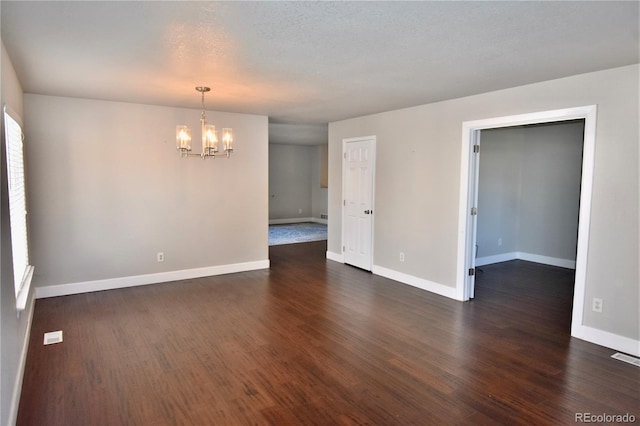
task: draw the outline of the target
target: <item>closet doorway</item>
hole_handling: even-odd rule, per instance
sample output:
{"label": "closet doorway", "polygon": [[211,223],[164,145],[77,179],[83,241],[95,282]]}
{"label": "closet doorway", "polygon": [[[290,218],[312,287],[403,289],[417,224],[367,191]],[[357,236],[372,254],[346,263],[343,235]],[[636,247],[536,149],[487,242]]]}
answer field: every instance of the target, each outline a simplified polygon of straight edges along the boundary
{"label": "closet doorway", "polygon": [[461,180],[459,222],[460,226],[458,245],[458,257],[457,297],[461,300],[468,300],[474,297],[475,283],[478,207],[479,162],[481,149],[481,134],[483,130],[548,123],[564,122],[584,119],[584,135],[583,139],[580,187],[580,203],[577,236],[577,245],[575,263],[575,277],[571,329],[571,335],[578,335],[582,326],[585,286],[592,187],[595,140],[596,106],[588,106],[501,117],[467,122],[463,123],[461,167]]}

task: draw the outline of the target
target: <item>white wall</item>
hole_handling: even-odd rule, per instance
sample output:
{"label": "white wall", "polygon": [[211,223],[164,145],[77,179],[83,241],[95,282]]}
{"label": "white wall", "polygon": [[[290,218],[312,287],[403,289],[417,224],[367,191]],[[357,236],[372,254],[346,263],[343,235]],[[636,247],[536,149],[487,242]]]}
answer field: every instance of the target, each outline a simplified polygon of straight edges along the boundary
{"label": "white wall", "polygon": [[[4,126],[1,125],[1,171],[0,175],[1,189],[0,205],[1,213],[1,239],[0,256],[1,260],[0,293],[0,424],[5,425],[15,424],[21,388],[24,366],[28,344],[31,320],[33,313],[34,304],[33,289],[28,297],[25,311],[18,313],[16,309],[9,215],[7,179],[6,168],[6,152],[4,134]],[[0,99],[3,105],[7,105],[24,120],[23,101],[23,91],[10,59],[2,43]],[[25,168],[31,167],[30,158],[25,156]],[[29,145],[31,140],[25,139],[25,146]]]}
{"label": "white wall", "polygon": [[582,157],[582,150],[584,138],[584,126],[582,122],[577,123],[541,125],[527,128],[524,139],[521,203],[519,222],[519,251],[558,259],[575,260],[577,243],[578,217],[580,206],[580,196]]}
{"label": "white wall", "polygon": [[306,220],[310,218],[320,219],[320,214],[327,212],[327,188],[320,188],[320,146],[311,146],[270,143],[269,148],[269,219],[274,221],[283,220],[293,220],[297,219]]}
{"label": "white wall", "polygon": [[[584,126],[583,121],[574,121],[530,126],[483,130],[481,134],[477,239],[478,249],[478,264],[485,264],[487,257],[503,260],[515,254],[534,255],[568,267],[575,263]],[[502,245],[498,245],[498,239],[502,239]]]}
{"label": "white wall", "polygon": [[[326,163],[326,145],[319,145],[313,147],[311,163],[311,187],[312,217],[316,219],[320,219],[322,214],[326,214],[328,206],[328,189],[325,187],[321,187],[321,172],[323,158]],[[325,149],[325,155],[321,152]]]}
{"label": "white wall", "polygon": [[[520,114],[596,104],[598,108],[590,234],[583,324],[596,330],[640,341],[638,259],[640,255],[639,243],[638,106],[638,64],[400,110],[331,123],[329,127],[329,218],[328,257],[339,258],[341,254],[341,223],[342,139],[376,134],[377,144],[374,265],[449,287],[455,287],[457,253],[462,127],[462,122]],[[592,313],[589,304],[593,297],[604,298],[603,313]],[[399,251],[405,252],[406,262],[398,262]]]}
{"label": "white wall", "polygon": [[[31,164],[28,173],[32,212],[33,261],[36,267],[34,280],[38,296],[94,289],[106,280],[115,285],[127,285],[127,277],[147,277],[150,282],[175,279],[185,275],[170,275],[176,271],[193,271],[197,275],[210,275],[213,268],[234,265],[240,270],[268,266],[268,168],[267,117],[208,111],[207,118],[215,125],[234,128],[235,150],[230,159],[180,158],[175,148],[175,124],[185,124],[195,129],[194,140],[199,137],[199,111],[186,109],[27,94],[25,98],[25,112],[29,120],[25,132],[30,143],[26,152]],[[156,252],[164,252],[165,263],[156,262]]]}
{"label": "white wall", "polygon": [[[523,142],[521,133],[514,134],[512,129],[482,130],[479,169],[477,233],[477,254],[478,260],[485,258],[518,252],[519,247],[519,225],[521,197]],[[498,238],[502,238],[503,246],[498,246]],[[476,264],[483,264],[482,260]]]}
{"label": "white wall", "polygon": [[311,182],[312,182],[311,169],[312,154],[314,147],[310,146],[281,144],[270,143],[269,148],[269,219],[290,219],[311,217],[312,209]]}

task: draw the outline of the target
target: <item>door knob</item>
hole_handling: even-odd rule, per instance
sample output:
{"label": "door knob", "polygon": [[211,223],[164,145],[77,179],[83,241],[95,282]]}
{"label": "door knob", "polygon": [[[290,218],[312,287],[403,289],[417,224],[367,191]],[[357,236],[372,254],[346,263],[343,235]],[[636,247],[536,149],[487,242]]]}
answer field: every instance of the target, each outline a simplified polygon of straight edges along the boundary
{"label": "door knob", "polygon": [[365,210],[364,213],[367,214],[372,214],[372,210]]}

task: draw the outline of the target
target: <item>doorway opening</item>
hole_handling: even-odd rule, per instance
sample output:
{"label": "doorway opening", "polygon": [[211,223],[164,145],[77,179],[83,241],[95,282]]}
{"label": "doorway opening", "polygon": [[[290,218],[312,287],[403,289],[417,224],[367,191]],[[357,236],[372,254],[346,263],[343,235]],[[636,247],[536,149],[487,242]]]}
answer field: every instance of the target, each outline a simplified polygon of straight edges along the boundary
{"label": "doorway opening", "polygon": [[463,123],[460,190],[459,233],[457,261],[458,269],[456,286],[457,298],[464,301],[474,297],[476,256],[479,162],[480,140],[482,130],[574,120],[584,120],[584,134],[582,150],[583,154],[582,158],[580,186],[580,203],[578,219],[577,245],[575,263],[575,275],[571,329],[571,335],[579,337],[582,324],[585,294],[586,268],[589,234],[595,143],[596,105],[501,117],[467,122]]}
{"label": "doorway opening", "polygon": [[500,305],[504,312],[511,311],[513,315],[529,316],[530,320],[539,324],[547,323],[547,330],[553,329],[555,334],[569,334],[570,326],[576,254],[582,155],[584,136],[584,120],[567,121],[481,130],[480,141],[476,240],[475,279],[474,300],[493,307]]}
{"label": "doorway opening", "polygon": [[328,176],[328,144],[308,145],[277,143],[269,142],[269,177],[268,181],[269,193],[268,246],[327,240]]}
{"label": "doorway opening", "polygon": [[584,139],[584,120],[567,121],[481,130],[481,137],[479,158],[476,246],[476,267],[517,259],[566,268],[575,269],[582,160],[582,150]]}

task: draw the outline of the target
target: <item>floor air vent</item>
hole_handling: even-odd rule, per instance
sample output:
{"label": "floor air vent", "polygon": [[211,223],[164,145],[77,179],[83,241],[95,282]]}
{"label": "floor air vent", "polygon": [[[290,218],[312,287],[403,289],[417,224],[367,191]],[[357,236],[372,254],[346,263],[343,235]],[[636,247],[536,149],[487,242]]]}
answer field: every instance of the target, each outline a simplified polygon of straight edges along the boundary
{"label": "floor air vent", "polygon": [[640,359],[639,359],[625,354],[619,353],[615,354],[611,356],[612,358],[637,366],[635,367],[640,367]]}
{"label": "floor air vent", "polygon": [[62,330],[58,331],[50,332],[44,334],[44,345],[48,345],[62,342],[63,341],[63,337]]}

